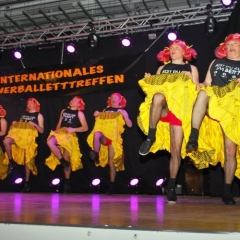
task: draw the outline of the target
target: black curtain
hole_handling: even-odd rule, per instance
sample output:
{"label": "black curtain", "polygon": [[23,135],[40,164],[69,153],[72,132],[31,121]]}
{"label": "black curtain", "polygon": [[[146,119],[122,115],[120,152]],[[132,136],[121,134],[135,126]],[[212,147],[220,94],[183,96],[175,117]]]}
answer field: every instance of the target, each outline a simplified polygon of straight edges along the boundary
{"label": "black curtain", "polygon": [[[114,57],[116,58],[122,55],[126,55],[141,56],[144,63],[142,69],[139,69],[138,78],[141,79],[145,72],[155,73],[159,65],[156,58],[158,52],[168,45],[165,34],[156,41],[148,39],[147,33],[139,33],[132,36],[133,43],[131,49],[125,49],[120,46],[120,37],[114,37],[101,39],[99,48],[91,50],[85,41],[80,41],[76,43],[77,47],[77,53],[72,55],[68,54],[61,55],[62,44],[55,44],[53,49],[40,50],[38,46],[27,47],[23,50],[24,58],[22,63],[12,58],[12,50],[5,50],[1,53],[0,64],[0,76],[5,70],[20,69],[24,67],[30,68],[55,65],[61,62],[68,64],[79,62],[94,61],[93,59]],[[125,96],[127,100],[127,105],[126,109],[133,122],[133,126],[130,130],[127,127],[123,135],[124,143],[123,143],[125,155],[125,171],[117,173],[116,184],[119,193],[128,193],[132,191],[128,186],[130,179],[136,177],[140,178],[140,187],[137,192],[150,194],[159,192],[155,186],[155,181],[159,178],[169,178],[169,172],[168,168],[170,155],[166,151],[162,151],[142,157],[138,153],[139,147],[145,137],[138,127],[136,120],[138,113],[138,109],[145,96],[142,91],[134,81],[131,87],[124,89],[119,89],[119,92]],[[112,91],[97,92],[91,93],[85,93],[81,95],[86,104],[86,108],[84,112],[89,125],[89,130],[85,133],[79,134],[79,142],[83,155],[82,160],[84,168],[71,174],[71,183],[73,192],[93,192],[96,190],[91,187],[91,180],[96,177],[100,177],[103,183],[101,192],[104,192],[109,182],[109,168],[96,167],[88,158],[89,147],[86,141],[88,135],[92,129],[94,124],[93,112],[96,110],[101,110],[105,108],[107,99]],[[46,144],[46,140],[51,129],[55,129],[61,110],[67,106],[71,96],[43,97],[37,98],[41,104],[41,111],[45,120],[45,132],[38,137],[38,155],[36,159],[36,163],[38,168],[38,175],[30,177],[31,187],[32,191],[40,191],[45,192],[52,191],[50,184],[53,177],[63,177],[62,169],[59,165],[55,171],[52,171],[45,166],[44,161],[49,156],[50,152]],[[198,53],[197,60],[193,63],[199,68],[200,81],[204,81],[205,75],[210,63],[214,58],[214,50],[229,33],[240,32],[240,2],[238,1],[230,19],[228,22],[219,23],[218,31],[213,37],[204,32],[204,26],[200,25],[179,28],[179,39],[183,40],[189,45],[193,45],[193,47]],[[10,126],[12,121],[18,119],[26,106],[26,99],[19,95],[9,97],[0,95],[0,103],[7,111],[6,118]],[[18,188],[12,184],[16,177],[24,175],[24,166],[17,166],[13,173],[4,180],[0,180],[0,191],[14,191]],[[223,176],[212,169],[211,175],[207,173],[205,190],[210,188],[207,186],[214,185],[214,181],[221,183]],[[184,184],[184,172],[181,166],[178,181],[179,184]],[[211,195],[211,186],[210,190],[206,190],[206,193]],[[220,186],[219,189],[215,195],[221,194]],[[158,37],[162,32],[157,32]]]}

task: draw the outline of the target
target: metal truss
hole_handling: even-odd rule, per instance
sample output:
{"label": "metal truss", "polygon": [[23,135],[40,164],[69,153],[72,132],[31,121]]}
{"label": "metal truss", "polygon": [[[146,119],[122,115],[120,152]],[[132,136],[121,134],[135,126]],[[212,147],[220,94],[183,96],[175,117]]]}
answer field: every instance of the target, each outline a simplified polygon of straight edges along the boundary
{"label": "metal truss", "polygon": [[[79,41],[86,38],[93,31],[101,37],[108,37],[117,35],[121,35],[126,33],[131,34],[143,32],[150,32],[169,28],[173,28],[192,25],[203,24],[209,14],[205,7],[199,6],[201,7],[195,7],[179,10],[145,14],[112,19],[107,19],[96,21],[90,21],[90,19],[84,23],[71,24],[71,25],[56,26],[47,28],[43,28],[35,30],[24,31],[0,35],[0,48],[4,49],[35,45],[45,44],[47,42]],[[227,21],[234,7],[234,5],[230,8],[225,8],[220,4],[212,5],[211,15],[219,22]],[[61,8],[60,9],[66,17],[68,17],[67,13]],[[36,21],[31,23],[37,25]],[[25,11],[25,16],[29,17]]]}

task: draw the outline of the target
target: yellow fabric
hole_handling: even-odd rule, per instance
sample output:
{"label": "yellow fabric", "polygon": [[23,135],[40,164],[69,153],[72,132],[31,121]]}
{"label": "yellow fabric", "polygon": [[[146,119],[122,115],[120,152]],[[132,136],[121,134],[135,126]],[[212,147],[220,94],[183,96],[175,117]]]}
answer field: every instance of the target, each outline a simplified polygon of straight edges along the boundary
{"label": "yellow fabric", "polygon": [[3,161],[5,157],[5,156],[3,152],[1,146],[0,148],[0,179],[2,180],[6,178],[7,177],[7,173],[8,165],[4,164],[3,165]]}
{"label": "yellow fabric", "polygon": [[[237,152],[236,156],[237,160],[237,169],[235,173],[236,177],[240,178],[240,123],[240,86],[237,79],[235,79],[225,86],[221,87],[214,86],[212,87],[207,87],[205,90],[209,97],[210,95],[209,108],[209,116],[217,120],[220,124],[226,136],[234,142],[237,146]],[[221,163],[223,167],[224,164],[224,158],[221,158]]]}
{"label": "yellow fabric", "polygon": [[[68,128],[65,127],[61,128],[56,131],[51,131],[48,137],[48,139],[53,136],[55,137],[60,148],[62,154],[64,149],[68,151],[70,155],[70,162],[72,171],[75,171],[83,168],[82,162],[81,159],[82,155],[80,151],[78,140],[76,133],[68,133],[67,129]],[[45,163],[51,170],[55,170],[56,166],[61,164],[60,162],[52,152],[49,157],[46,159]]]}
{"label": "yellow fabric", "polygon": [[[16,144],[12,144],[12,155],[15,162],[20,165],[24,165],[26,164],[31,171],[36,176],[38,172],[35,163],[35,158],[37,154],[37,143],[35,142],[37,135],[38,137],[38,132],[33,126],[26,122],[17,122],[17,123],[11,126],[9,130],[8,134],[5,138],[9,137],[13,139],[15,143]],[[4,166],[9,164],[9,160],[7,155],[5,152],[5,157],[3,161]]]}
{"label": "yellow fabric", "polygon": [[[116,168],[116,171],[121,171],[125,170],[124,163],[123,145],[122,147],[123,140],[121,136],[121,135],[124,131],[124,126],[125,122],[120,112],[101,112],[97,118],[96,116],[94,128],[93,129],[87,138],[87,141],[89,145],[92,149],[94,149],[93,144],[94,136],[95,132],[102,132],[105,137],[112,140],[112,144],[114,151],[114,164]],[[99,153],[99,157],[100,163],[96,165],[98,166],[105,167],[108,163],[108,146],[101,145]]]}
{"label": "yellow fabric", "polygon": [[[146,136],[149,128],[149,118],[150,108],[154,94],[158,93],[162,93],[165,97],[168,104],[169,109],[176,117],[182,121],[182,127],[184,132],[186,136],[190,135],[191,114],[193,105],[195,101],[197,94],[196,86],[186,74],[183,73],[179,74],[163,74],[153,75],[140,80],[139,85],[143,91],[146,95],[145,100],[139,107],[139,114],[137,118],[137,122],[140,128]],[[156,131],[156,139],[155,143],[154,143],[149,151],[154,153],[159,150],[166,150],[170,152],[170,144],[169,123],[159,121]],[[186,142],[183,142],[181,154],[183,159],[186,157]]]}
{"label": "yellow fabric", "polygon": [[[181,157],[184,159],[187,155],[192,159],[195,166],[199,169],[207,168],[210,164],[215,165],[220,161],[224,159],[223,140],[221,128],[218,122],[206,116],[204,117],[199,134],[199,146],[198,151],[190,154],[186,154],[186,144],[189,138],[191,127],[192,109],[198,93],[196,86],[186,74],[182,73],[178,74],[163,74],[153,75],[140,80],[139,84],[146,95],[145,100],[139,107],[139,114],[137,118],[138,125],[145,135],[147,135],[149,127],[149,116],[152,99],[155,93],[162,93],[165,97],[169,109],[176,117],[182,121],[182,128],[184,133],[184,137],[181,150]],[[160,150],[166,150],[170,152],[170,144],[169,123],[159,121],[157,125],[156,134],[156,140],[149,151],[154,153]]]}

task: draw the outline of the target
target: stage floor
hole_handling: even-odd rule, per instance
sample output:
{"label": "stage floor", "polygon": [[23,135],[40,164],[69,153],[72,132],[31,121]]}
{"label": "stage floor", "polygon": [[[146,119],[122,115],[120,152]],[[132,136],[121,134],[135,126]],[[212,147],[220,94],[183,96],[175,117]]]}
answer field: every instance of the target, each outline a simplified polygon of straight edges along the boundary
{"label": "stage floor", "polygon": [[236,232],[240,233],[240,212],[239,208],[240,202],[239,198],[235,199],[237,205],[233,206],[229,206],[225,205],[221,202],[221,198],[217,198],[202,196],[178,196],[178,201],[174,204],[166,203],[166,196],[154,195],[110,195],[112,196],[97,194],[70,194],[30,193],[26,194],[18,193],[0,193],[0,223],[9,224],[22,224],[45,225],[64,226],[83,227],[87,228],[132,229],[152,231],[169,231],[206,232],[210,233],[223,232]]}

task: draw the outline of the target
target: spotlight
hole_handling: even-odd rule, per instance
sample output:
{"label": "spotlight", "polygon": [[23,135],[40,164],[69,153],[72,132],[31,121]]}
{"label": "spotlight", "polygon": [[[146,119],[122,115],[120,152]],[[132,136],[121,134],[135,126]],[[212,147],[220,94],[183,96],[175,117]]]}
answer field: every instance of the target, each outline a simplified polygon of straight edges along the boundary
{"label": "spotlight", "polygon": [[127,36],[125,36],[121,38],[121,43],[122,47],[127,47],[125,48],[130,47],[131,47],[131,38]]}
{"label": "spotlight", "polygon": [[66,45],[66,49],[68,52],[69,53],[74,53],[76,50],[74,44],[71,43]]}
{"label": "spotlight", "polygon": [[204,28],[205,32],[209,34],[213,34],[217,32],[218,26],[218,24],[216,20],[213,16],[213,14],[211,10],[212,8],[211,4],[208,4],[206,7],[206,8],[208,12],[208,16],[206,20],[205,19]]}
{"label": "spotlight", "polygon": [[92,180],[90,187],[94,188],[93,189],[94,194],[95,193],[99,193],[101,189],[101,180],[98,178],[96,178]]}
{"label": "spotlight", "polygon": [[130,181],[130,186],[137,186],[139,182],[139,179],[135,178]]}
{"label": "spotlight", "polygon": [[23,178],[18,178],[16,179],[15,179],[14,183],[17,184],[22,184],[23,180]]}
{"label": "spotlight", "polygon": [[167,37],[169,41],[175,41],[177,38],[177,31],[172,29],[167,32]]}
{"label": "spotlight", "polygon": [[222,5],[226,8],[232,6],[233,2],[233,0],[221,0]]}
{"label": "spotlight", "polygon": [[159,179],[156,181],[156,187],[162,187],[166,179],[161,179],[163,178]]}
{"label": "spotlight", "polygon": [[89,34],[88,39],[88,43],[91,48],[96,48],[98,47],[100,42],[99,40],[99,36],[95,33],[94,34],[93,32]]}
{"label": "spotlight", "polygon": [[23,178],[19,177],[17,177],[13,182],[13,187],[14,191],[17,191],[18,192],[22,190],[24,180],[23,182]]}
{"label": "spotlight", "polygon": [[54,186],[61,184],[60,183],[60,179],[58,178],[56,178],[52,180],[51,184]]}
{"label": "spotlight", "polygon": [[140,180],[138,178],[135,178],[131,179],[129,184],[130,190],[132,193],[137,194],[139,193],[139,188],[140,188],[139,184]]}
{"label": "spotlight", "polygon": [[93,179],[92,182],[92,186],[99,186],[101,182],[101,180],[97,178],[95,179]]}
{"label": "spotlight", "polygon": [[54,178],[51,182],[50,186],[53,192],[59,192],[60,190],[60,186],[61,180],[58,178]]}
{"label": "spotlight", "polygon": [[209,34],[213,34],[216,33],[218,28],[218,24],[216,20],[213,16],[208,17],[205,21],[204,26],[204,28],[205,32]]}
{"label": "spotlight", "polygon": [[13,53],[13,54],[16,60],[17,59],[19,59],[17,60],[22,59],[22,54],[20,50],[15,50]]}

